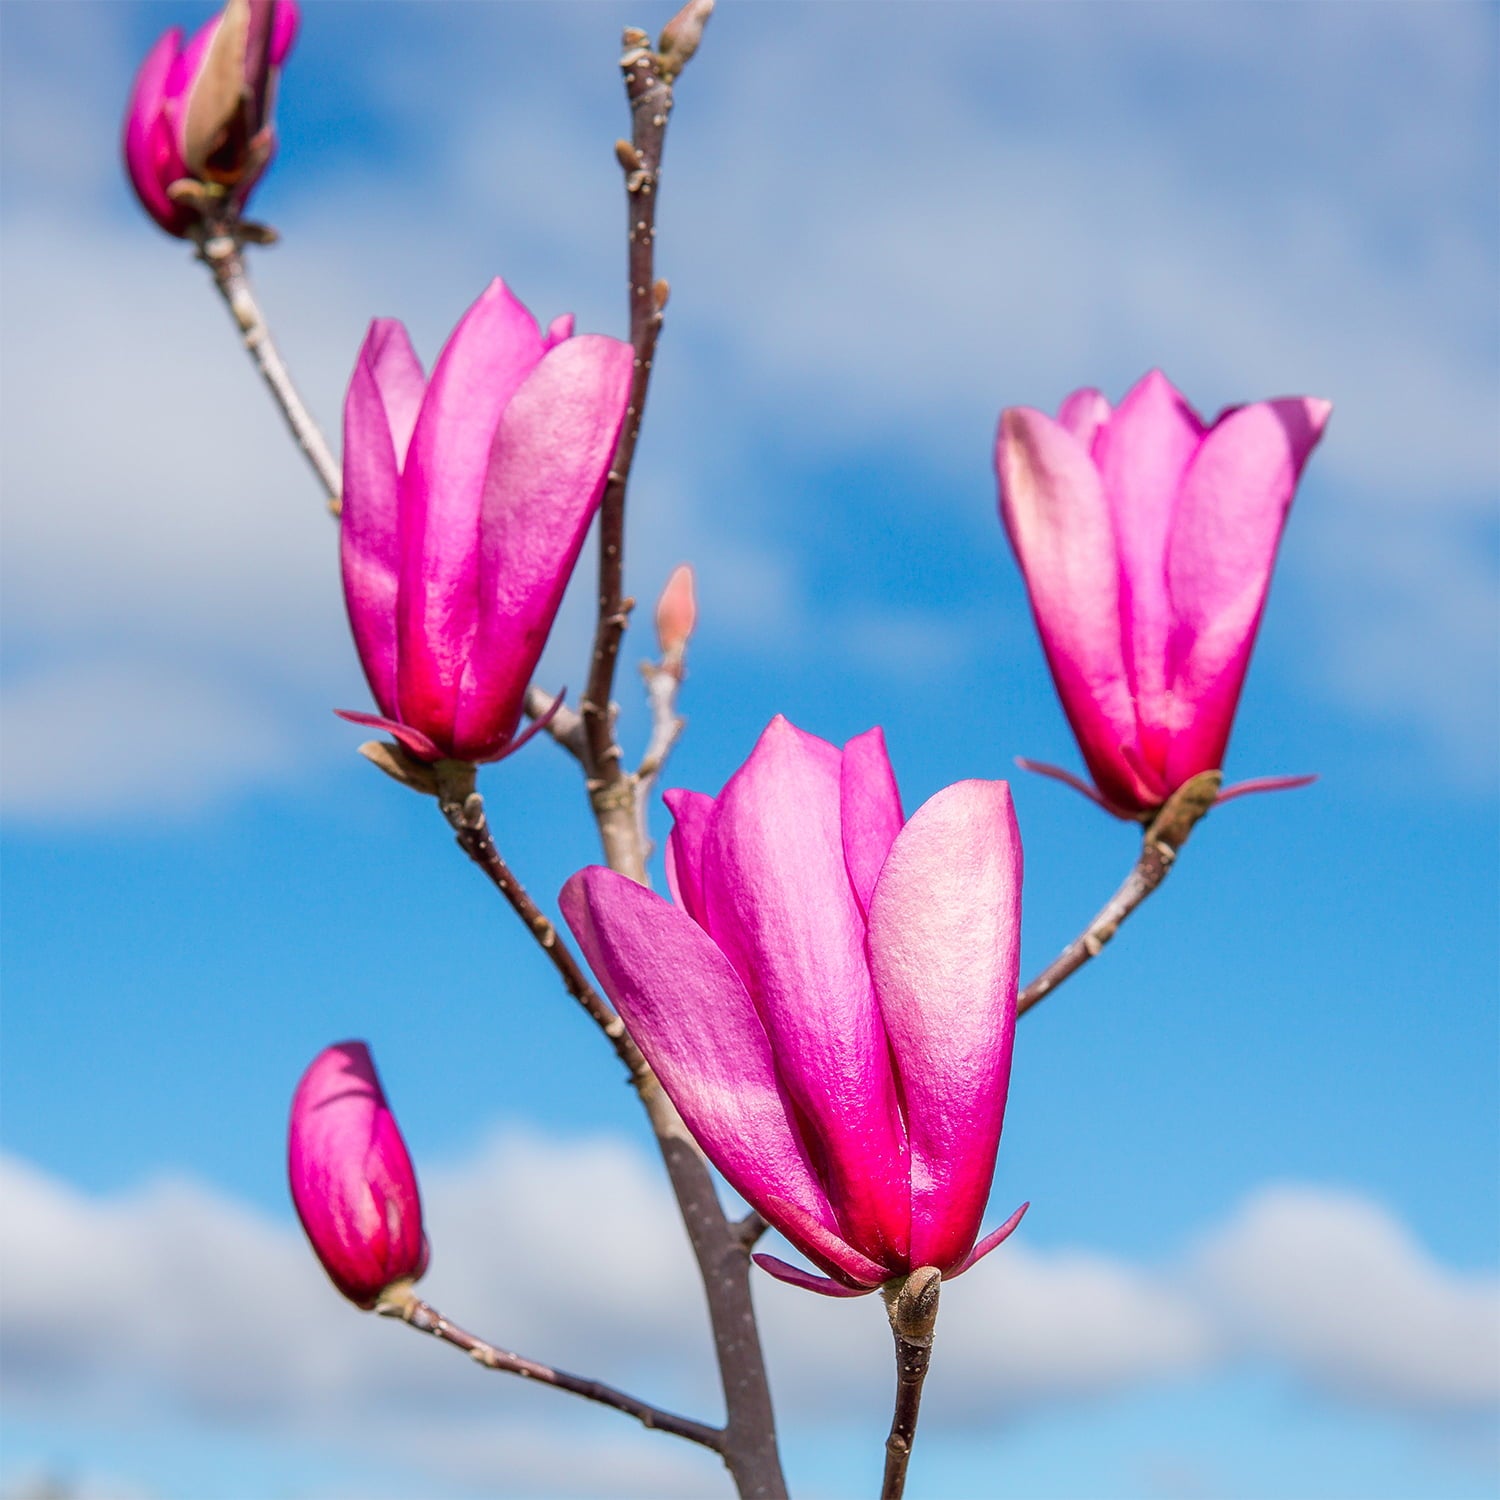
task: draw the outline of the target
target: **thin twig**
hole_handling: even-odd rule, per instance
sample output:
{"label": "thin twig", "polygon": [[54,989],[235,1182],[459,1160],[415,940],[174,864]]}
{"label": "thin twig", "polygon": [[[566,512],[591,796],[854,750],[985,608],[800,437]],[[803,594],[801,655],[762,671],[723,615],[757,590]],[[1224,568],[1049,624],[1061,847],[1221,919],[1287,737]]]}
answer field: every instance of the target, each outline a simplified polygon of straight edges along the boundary
{"label": "thin twig", "polygon": [[897,1384],[892,1424],[887,1440],[881,1500],[901,1500],[916,1431],[922,1391],[930,1363],[942,1276],[935,1267],[925,1267],[913,1271],[898,1285],[892,1284],[883,1290],[895,1342],[897,1370]]}
{"label": "thin twig", "polygon": [[722,1452],[722,1430],[671,1413],[599,1381],[570,1374],[497,1347],[459,1328],[404,1286],[379,1305],[377,1310],[385,1316],[399,1318],[414,1328],[463,1351],[485,1368],[515,1374],[613,1408],[638,1420],[643,1426],[695,1442],[716,1452]]}
{"label": "thin twig", "polygon": [[666,297],[666,284],[656,281],[654,259],[656,192],[667,123],[673,104],[672,77],[642,32],[627,28],[621,66],[632,114],[632,140],[616,144],[627,190],[630,333],[634,363],[629,405],[600,506],[598,614],[588,681],[581,706],[587,750],[590,791],[608,862],[643,882],[646,870],[635,832],[634,799],[614,736],[610,708],[620,643],[633,602],[623,597],[624,518],[627,487],[639,434]]}
{"label": "thin twig", "polygon": [[246,348],[283,415],[293,437],[313,469],[325,493],[331,514],[338,515],[341,505],[341,472],[318,426],[294,386],[251,289],[245,268],[240,237],[234,226],[207,223],[196,237],[197,255],[211,273],[215,285],[240,330]]}
{"label": "thin twig", "polygon": [[643,861],[649,861],[653,850],[648,827],[649,800],[651,791],[677,741],[686,727],[686,721],[676,713],[676,701],[682,678],[682,651],[679,647],[674,661],[642,663],[641,671],[652,716],[652,730],[643,758],[631,778],[633,784],[638,841]]}
{"label": "thin twig", "polygon": [[1120,887],[1078,938],[1071,942],[1053,962],[1020,991],[1017,1002],[1017,1016],[1032,1008],[1100,952],[1126,918],[1162,883],[1196,823],[1208,812],[1218,794],[1222,779],[1220,771],[1209,771],[1194,777],[1177,790],[1147,827],[1138,859]]}
{"label": "thin twig", "polygon": [[524,712],[534,722],[550,714],[545,731],[561,746],[582,763],[586,753],[583,735],[583,721],[579,713],[565,705],[554,707],[558,698],[534,683],[527,688],[524,700]]}
{"label": "thin twig", "polygon": [[549,919],[536,904],[502,859],[490,832],[481,795],[473,789],[473,767],[454,762],[439,762],[438,806],[454,832],[460,848],[484,872],[520,918],[556,969],[564,986],[606,1036],[635,1082],[652,1078],[648,1064],[629,1035],[621,1018],[589,982],[578,962]]}

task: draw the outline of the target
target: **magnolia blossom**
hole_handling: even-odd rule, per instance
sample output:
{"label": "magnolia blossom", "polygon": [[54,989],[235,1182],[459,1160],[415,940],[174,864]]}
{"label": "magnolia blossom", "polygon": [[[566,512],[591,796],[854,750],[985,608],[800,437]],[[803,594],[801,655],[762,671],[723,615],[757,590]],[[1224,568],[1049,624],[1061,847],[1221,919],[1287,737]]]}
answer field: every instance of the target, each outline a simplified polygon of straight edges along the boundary
{"label": "magnolia blossom", "polygon": [[363,1308],[373,1307],[392,1284],[418,1279],[426,1270],[428,1254],[416,1177],[394,1116],[386,1102],[367,1046],[354,1040],[327,1048],[310,1064],[293,1098],[289,1136],[289,1175],[293,1203],[314,1251],[340,1293]]}
{"label": "magnolia blossom", "polygon": [[[1022,568],[1054,681],[1098,792],[1053,767],[1036,767],[1078,786],[1121,817],[1147,816],[1197,773],[1220,769],[1288,510],[1303,466],[1322,433],[1332,407],[1327,401],[1297,396],[1230,408],[1206,425],[1161,372],[1151,372],[1113,410],[1098,390],[1080,389],[1065,401],[1056,420],[1030,408],[1002,412],[996,455],[1002,515]],[[1302,783],[1312,778],[1274,778],[1244,784],[1224,794]]]}
{"label": "magnolia blossom", "polygon": [[821,1278],[762,1254],[756,1261],[783,1280],[835,1295],[859,1295],[923,1265],[956,1276],[1002,1240],[1020,1215],[975,1246],[992,1179],[1008,1087],[1017,989],[1021,851],[1006,784],[968,780],[939,791],[906,822],[879,728],[839,749],[776,718],[718,798],[680,790],[665,794],[676,821],[665,852],[673,903],[602,867],[581,870],[563,888],[561,907],[589,962],[700,1145],[734,1188],[825,1273]]}
{"label": "magnolia blossom", "polygon": [[124,151],[128,175],[143,206],[164,231],[185,238],[199,219],[199,210],[189,198],[171,194],[172,184],[183,183],[223,197],[238,212],[267,165],[276,145],[271,113],[279,71],[295,39],[299,17],[296,0],[229,0],[222,13],[202,27],[184,47],[181,28],[166,31],[146,56],[134,84],[125,120]]}
{"label": "magnolia blossom", "polygon": [[628,402],[634,355],[629,345],[601,335],[574,336],[571,315],[556,319],[544,336],[527,310],[497,278],[458,324],[427,381],[401,322],[377,318],[362,347],[345,403],[341,558],[345,597],[354,640],[380,715],[345,712],[344,718],[386,729],[420,760],[491,761],[512,749],[523,697],[601,496]]}

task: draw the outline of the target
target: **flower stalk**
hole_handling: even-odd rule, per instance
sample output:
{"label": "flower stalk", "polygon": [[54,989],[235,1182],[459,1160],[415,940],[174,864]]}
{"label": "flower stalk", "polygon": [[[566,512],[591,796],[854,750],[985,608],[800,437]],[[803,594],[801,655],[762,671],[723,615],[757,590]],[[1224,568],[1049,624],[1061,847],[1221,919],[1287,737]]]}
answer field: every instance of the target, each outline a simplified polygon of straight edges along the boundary
{"label": "flower stalk", "polygon": [[880,1500],[902,1500],[918,1420],[922,1391],[930,1363],[941,1285],[941,1274],[935,1267],[923,1267],[882,1289],[895,1342],[897,1384],[892,1424],[886,1443],[886,1459]]}

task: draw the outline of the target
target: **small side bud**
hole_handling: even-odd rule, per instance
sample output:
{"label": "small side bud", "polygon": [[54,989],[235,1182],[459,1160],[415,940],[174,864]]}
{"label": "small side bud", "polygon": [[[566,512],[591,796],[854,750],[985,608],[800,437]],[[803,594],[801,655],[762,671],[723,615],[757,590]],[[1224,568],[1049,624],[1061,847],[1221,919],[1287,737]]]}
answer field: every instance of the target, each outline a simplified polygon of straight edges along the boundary
{"label": "small side bud", "polygon": [[638,27],[628,26],[623,29],[622,36],[622,47],[628,52],[646,47],[649,43],[649,34]]}
{"label": "small side bud", "polygon": [[666,278],[658,278],[653,285],[653,300],[655,309],[659,312],[666,308],[670,295],[670,286]]}
{"label": "small side bud", "polygon": [[688,0],[687,4],[668,22],[661,34],[658,45],[658,54],[664,75],[670,80],[680,74],[700,45],[706,24],[714,9],[714,0]]}
{"label": "small side bud", "polygon": [[636,147],[629,141],[622,138],[615,141],[615,154],[620,165],[626,172],[635,172],[641,167],[642,159]]}
{"label": "small side bud", "polygon": [[429,1257],[416,1176],[394,1116],[386,1100],[366,1045],[352,1040],[324,1049],[308,1068],[295,1091],[290,1116],[288,1162],[291,1197],[311,1247],[339,1292],[364,1310],[409,1299],[409,1286],[425,1273]]}
{"label": "small side bud", "polygon": [[693,569],[684,562],[673,571],[659,598],[656,609],[656,627],[664,666],[680,671],[685,649],[696,625],[696,605]]}

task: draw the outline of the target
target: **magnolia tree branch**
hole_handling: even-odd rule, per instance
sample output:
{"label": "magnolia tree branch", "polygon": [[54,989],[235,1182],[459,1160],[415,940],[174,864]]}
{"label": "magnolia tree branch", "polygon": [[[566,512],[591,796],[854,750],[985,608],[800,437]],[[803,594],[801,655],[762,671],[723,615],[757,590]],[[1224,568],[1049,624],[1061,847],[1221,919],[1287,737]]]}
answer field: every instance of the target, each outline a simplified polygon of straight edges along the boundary
{"label": "magnolia tree branch", "polygon": [[338,515],[341,504],[341,472],[318,426],[299,395],[273,341],[268,326],[251,289],[244,263],[242,245],[247,229],[260,239],[270,233],[250,225],[206,220],[195,237],[198,259],[209,269],[215,285],[241,332],[243,343],[283,415],[292,436],[313,469],[325,493],[331,513]]}
{"label": "magnolia tree branch", "polygon": [[1024,1014],[1102,951],[1124,920],[1163,882],[1197,822],[1208,812],[1217,798],[1223,777],[1216,769],[1194,777],[1177,790],[1147,826],[1138,860],[1120,887],[1078,938],[1071,942],[1053,962],[1019,992],[1016,1014]]}
{"label": "magnolia tree branch", "polygon": [[941,1282],[940,1272],[932,1266],[916,1269],[899,1283],[890,1283],[883,1291],[895,1342],[897,1369],[897,1385],[892,1424],[887,1440],[881,1500],[902,1500],[915,1435],[923,1387],[930,1362]]}
{"label": "magnolia tree branch", "polygon": [[669,1412],[596,1380],[577,1376],[494,1346],[450,1322],[432,1307],[415,1296],[409,1285],[391,1289],[376,1310],[384,1316],[394,1317],[466,1353],[484,1368],[511,1373],[582,1397],[636,1418],[645,1428],[662,1431],[721,1453],[723,1432],[707,1425]]}
{"label": "magnolia tree branch", "polygon": [[[631,27],[625,31],[621,65],[632,116],[632,140],[616,142],[627,193],[630,332],[634,364],[629,404],[600,506],[598,615],[586,692],[581,705],[592,802],[609,866],[645,883],[644,851],[637,836],[634,797],[614,734],[610,705],[620,644],[633,602],[623,597],[624,525],[626,494],[641,424],[668,288],[655,274],[656,191],[666,129],[672,106],[675,69],[649,48],[646,34]],[[691,0],[673,24],[687,16],[701,30],[713,0]]]}

